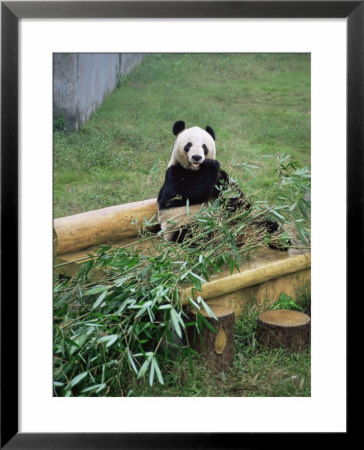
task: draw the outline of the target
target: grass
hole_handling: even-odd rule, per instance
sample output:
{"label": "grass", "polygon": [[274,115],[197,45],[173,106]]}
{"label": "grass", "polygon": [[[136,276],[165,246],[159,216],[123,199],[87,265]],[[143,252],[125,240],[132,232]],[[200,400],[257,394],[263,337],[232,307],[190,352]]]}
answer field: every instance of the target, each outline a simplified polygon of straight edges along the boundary
{"label": "grass", "polygon": [[203,361],[195,362],[195,371],[191,375],[187,363],[170,365],[168,374],[165,378],[165,386],[157,385],[150,387],[147,382],[141,382],[131,381],[127,396],[150,397],[158,396],[169,397],[204,397],[208,396],[219,397],[309,397],[311,393],[310,366],[310,351],[306,350],[300,353],[290,353],[283,349],[266,350],[258,348],[253,356],[247,357],[241,352],[235,353],[235,359],[232,368],[225,372],[213,373],[206,367]]}
{"label": "grass", "polygon": [[[268,200],[265,191],[274,181],[270,169],[272,163],[269,157],[288,152],[301,166],[310,165],[310,56],[306,54],[151,54],[146,56],[141,65],[125,78],[120,87],[107,97],[102,105],[78,133],[54,132],[54,216],[58,217],[112,205],[155,197],[161,187],[173,145],[172,125],[177,120],[184,120],[187,126],[211,126],[216,132],[217,157],[225,170],[238,181],[245,192]],[[250,168],[242,163],[247,163],[258,168]]]}

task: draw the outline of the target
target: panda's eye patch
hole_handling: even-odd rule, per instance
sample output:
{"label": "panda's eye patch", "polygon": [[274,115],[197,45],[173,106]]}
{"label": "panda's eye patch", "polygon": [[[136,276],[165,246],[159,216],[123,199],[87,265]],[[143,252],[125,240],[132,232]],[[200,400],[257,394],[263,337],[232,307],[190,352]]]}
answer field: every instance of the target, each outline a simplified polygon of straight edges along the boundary
{"label": "panda's eye patch", "polygon": [[209,151],[206,145],[204,143],[203,146],[202,146],[204,150],[204,154],[207,155],[208,151]]}
{"label": "panda's eye patch", "polygon": [[192,146],[192,143],[190,142],[188,142],[185,146],[184,148],[187,153]]}

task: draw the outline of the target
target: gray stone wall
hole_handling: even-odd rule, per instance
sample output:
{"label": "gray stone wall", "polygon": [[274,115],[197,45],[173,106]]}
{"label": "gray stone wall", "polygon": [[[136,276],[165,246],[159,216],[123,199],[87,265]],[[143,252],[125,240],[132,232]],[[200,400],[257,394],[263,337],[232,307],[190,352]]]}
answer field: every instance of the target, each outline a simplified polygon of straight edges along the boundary
{"label": "gray stone wall", "polygon": [[144,55],[135,53],[79,54],[68,54],[56,53],[53,58],[53,117],[55,121],[64,119],[64,124],[67,130],[76,131],[88,120],[91,115],[102,103],[105,96],[113,91],[120,81],[120,78],[129,73],[136,65],[140,63]]}

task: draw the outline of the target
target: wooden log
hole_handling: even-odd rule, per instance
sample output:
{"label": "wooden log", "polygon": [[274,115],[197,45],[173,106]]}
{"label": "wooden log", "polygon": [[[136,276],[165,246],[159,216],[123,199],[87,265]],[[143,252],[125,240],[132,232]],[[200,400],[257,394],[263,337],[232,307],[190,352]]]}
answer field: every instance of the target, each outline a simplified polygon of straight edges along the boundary
{"label": "wooden log", "polygon": [[292,273],[309,268],[311,264],[311,254],[304,254],[302,255],[288,256],[284,259],[270,262],[262,266],[242,271],[238,273],[231,275],[202,284],[201,290],[197,292],[195,288],[189,288],[185,289],[181,292],[182,296],[182,304],[189,304],[188,296],[195,298],[200,294],[205,300],[231,293],[244,288]]}
{"label": "wooden log", "polygon": [[[202,356],[206,358],[207,366],[216,372],[220,372],[227,369],[232,366],[233,358],[234,328],[235,324],[235,316],[233,310],[221,305],[209,305],[218,320],[209,317],[203,309],[199,311],[203,316],[212,326],[216,332],[211,331],[204,323],[202,333],[200,335],[195,327],[191,326],[187,327],[187,334],[189,345]],[[195,322],[198,320],[196,310],[191,310],[189,313],[190,319]]]}
{"label": "wooden log", "polygon": [[259,315],[258,319],[257,334],[257,340],[262,345],[276,348],[282,346],[290,349],[296,351],[302,350],[310,344],[310,317],[302,312],[282,309],[283,310],[278,310],[266,311]]}
{"label": "wooden log", "polygon": [[152,199],[124,204],[55,219],[54,222],[54,234],[55,254],[60,255],[77,251],[99,245],[107,244],[116,242],[128,237],[137,235],[139,230],[143,227],[143,222],[145,218],[149,219],[156,214],[158,209],[156,198]]}

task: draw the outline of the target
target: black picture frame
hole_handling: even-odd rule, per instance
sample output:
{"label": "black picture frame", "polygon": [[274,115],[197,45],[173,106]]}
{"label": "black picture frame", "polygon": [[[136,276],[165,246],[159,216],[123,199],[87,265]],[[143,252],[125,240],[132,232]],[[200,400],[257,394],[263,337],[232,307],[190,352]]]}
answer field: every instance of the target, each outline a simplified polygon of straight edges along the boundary
{"label": "black picture frame", "polygon": [[[18,433],[18,343],[16,337],[18,333],[18,270],[18,160],[18,23],[21,18],[242,18],[347,18],[347,218],[347,295],[346,304],[354,300],[364,268],[361,257],[363,252],[364,166],[364,1],[329,1],[190,1],[130,1],[120,2],[94,1],[68,2],[26,1],[1,1],[1,448],[12,449],[69,449],[200,448],[257,448],[262,446],[262,440],[273,444],[276,435],[261,434],[221,433],[93,433]],[[348,411],[347,420],[347,432],[337,434],[335,443],[349,436],[350,424]],[[300,444],[309,441],[309,436],[303,435]],[[293,435],[286,435],[287,440],[293,439]],[[316,435],[315,444],[320,436]]]}

